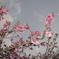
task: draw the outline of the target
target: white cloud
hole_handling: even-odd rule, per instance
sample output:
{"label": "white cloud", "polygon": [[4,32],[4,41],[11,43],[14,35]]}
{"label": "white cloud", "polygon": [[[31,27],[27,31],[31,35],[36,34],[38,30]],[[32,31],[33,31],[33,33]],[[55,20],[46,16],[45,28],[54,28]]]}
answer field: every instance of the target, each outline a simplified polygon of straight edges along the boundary
{"label": "white cloud", "polygon": [[15,13],[14,11],[16,11],[19,15],[21,12],[21,4],[22,4],[19,0],[15,1],[16,0],[10,0],[10,8],[15,10],[12,11]]}
{"label": "white cloud", "polygon": [[22,9],[21,11],[22,3],[22,2],[18,0],[10,0],[10,7],[9,5],[10,9],[10,13],[13,17],[14,19],[18,19],[18,15],[21,15]]}
{"label": "white cloud", "polygon": [[34,16],[36,16],[39,21],[42,22],[44,21],[44,15],[37,12],[34,12]]}
{"label": "white cloud", "polygon": [[21,12],[21,8],[20,4],[17,4],[17,2],[14,6],[14,7],[20,15]]}

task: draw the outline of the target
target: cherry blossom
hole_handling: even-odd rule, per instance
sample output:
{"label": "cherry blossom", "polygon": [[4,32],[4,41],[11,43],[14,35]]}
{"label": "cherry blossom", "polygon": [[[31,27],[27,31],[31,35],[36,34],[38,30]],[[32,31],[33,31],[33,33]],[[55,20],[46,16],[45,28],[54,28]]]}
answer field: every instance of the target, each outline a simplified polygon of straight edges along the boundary
{"label": "cherry blossom", "polygon": [[22,26],[18,25],[15,29],[16,30],[24,30],[24,26]]}
{"label": "cherry blossom", "polygon": [[48,37],[51,37],[52,35],[52,33],[51,32],[47,32],[44,34]]}
{"label": "cherry blossom", "polygon": [[3,14],[7,15],[7,11],[5,10],[5,6],[1,6],[0,9],[0,13],[1,17]]}
{"label": "cherry blossom", "polygon": [[17,35],[18,37],[22,35],[20,34],[19,32]]}
{"label": "cherry blossom", "polygon": [[29,25],[26,23],[24,26],[24,27],[27,31],[29,29]]}
{"label": "cherry blossom", "polygon": [[[43,33],[41,38],[41,34],[40,31],[31,31],[29,25],[27,23],[24,26],[22,26],[17,23],[16,23],[16,26],[15,25],[13,25],[10,27],[11,29],[9,30],[10,22],[9,21],[7,21],[3,25],[4,28],[0,30],[0,38],[2,38],[2,40],[0,40],[0,52],[2,51],[2,55],[1,55],[1,53],[0,54],[1,57],[3,55],[3,58],[5,58],[6,59],[7,56],[7,59],[18,59],[18,55],[19,53],[23,53],[25,48],[26,49],[28,47],[29,48],[30,47],[30,50],[35,50],[33,49],[33,46],[37,46],[40,47],[40,46],[47,47],[47,49],[46,50],[48,51],[45,53],[45,56],[43,56],[44,57],[44,59],[47,59],[45,57],[46,56],[46,53],[48,54],[49,53],[49,49],[51,48],[51,49],[54,49],[55,46],[56,48],[59,47],[54,44],[57,44],[55,41],[56,41],[56,39],[58,37],[58,34],[55,34],[55,36],[54,37],[53,40],[52,40],[53,42],[50,42],[49,39],[53,38],[51,37],[53,35],[52,32],[47,32],[48,30],[51,27],[52,21],[54,20],[54,13],[52,13],[48,15],[45,21],[46,21],[45,27],[43,31]],[[4,43],[4,47],[6,48],[3,50],[3,48],[1,49],[1,44],[3,44],[3,42],[2,42],[4,38],[12,38],[10,40],[12,44],[9,47]],[[24,31],[25,28],[26,30],[30,30],[30,36],[27,38],[31,40],[28,40],[26,39],[26,40],[23,40],[24,39],[23,37],[20,37],[21,35]],[[7,12],[6,11],[9,11],[4,9],[5,7],[2,6],[2,7],[0,7],[0,16],[1,16],[0,21],[5,19],[3,16],[4,14],[7,15]],[[40,41],[39,40],[36,40],[38,37],[39,39],[44,39],[46,36],[49,37],[48,42],[44,42],[44,41],[40,43]],[[14,36],[11,37],[8,37],[8,36],[10,33],[15,33],[16,32],[15,36],[16,38],[15,38],[16,40],[14,41]],[[20,58],[21,56],[19,56],[20,59],[24,59],[24,58],[26,59],[25,57],[27,56],[23,56],[23,58]],[[13,29],[15,32],[13,32]],[[53,50],[51,50],[53,52]],[[34,59],[33,57],[32,59]],[[39,56],[42,57],[42,56]],[[17,41],[15,42],[15,41]],[[4,56],[4,55],[6,55]],[[11,31],[10,31],[11,30]],[[19,40],[18,40],[19,39]],[[7,44],[8,44],[8,43]],[[48,52],[48,53],[47,53]],[[48,56],[49,57],[49,56]],[[9,57],[10,57],[10,58]],[[12,57],[12,58],[11,57]]]}
{"label": "cherry blossom", "polygon": [[34,37],[35,40],[39,35],[40,37],[40,31],[36,31],[32,32],[32,36]]}
{"label": "cherry blossom", "polygon": [[13,38],[9,40],[12,41],[10,42],[14,43],[14,39]]}
{"label": "cherry blossom", "polygon": [[3,24],[4,29],[5,28],[11,24],[9,23],[11,22],[7,21]]}
{"label": "cherry blossom", "polygon": [[43,46],[46,46],[46,43],[45,42],[41,42],[42,47]]}
{"label": "cherry blossom", "polygon": [[1,16],[0,21],[5,19],[3,18],[5,17],[2,17]]}
{"label": "cherry blossom", "polygon": [[9,28],[13,29],[15,26],[16,25],[13,25]]}
{"label": "cherry blossom", "polygon": [[31,43],[36,44],[40,43],[36,40],[32,40]]}
{"label": "cherry blossom", "polygon": [[45,21],[47,22],[45,23],[50,23],[51,24],[54,18],[54,13],[52,13],[48,15]]}

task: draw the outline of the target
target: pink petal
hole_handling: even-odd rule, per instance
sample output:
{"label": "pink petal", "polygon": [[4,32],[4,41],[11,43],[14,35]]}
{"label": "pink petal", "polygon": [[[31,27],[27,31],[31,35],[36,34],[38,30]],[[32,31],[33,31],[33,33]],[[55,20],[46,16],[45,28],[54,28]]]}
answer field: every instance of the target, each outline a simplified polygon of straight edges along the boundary
{"label": "pink petal", "polygon": [[45,33],[47,37],[51,37],[52,35],[52,33],[51,32],[47,32]]}
{"label": "pink petal", "polygon": [[40,43],[36,40],[32,40],[31,43],[36,44]]}

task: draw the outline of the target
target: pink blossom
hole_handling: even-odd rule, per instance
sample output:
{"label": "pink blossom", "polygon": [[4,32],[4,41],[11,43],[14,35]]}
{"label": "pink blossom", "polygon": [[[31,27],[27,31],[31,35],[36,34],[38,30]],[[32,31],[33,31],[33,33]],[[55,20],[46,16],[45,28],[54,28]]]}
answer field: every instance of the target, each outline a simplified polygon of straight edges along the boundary
{"label": "pink blossom", "polygon": [[47,44],[45,42],[41,42],[41,45],[44,46]]}
{"label": "pink blossom", "polygon": [[19,30],[24,30],[24,26],[21,26],[19,25],[15,28]]}
{"label": "pink blossom", "polygon": [[[4,36],[2,37],[6,36],[6,34],[8,30],[9,29],[2,29],[1,28],[0,33],[1,31],[0,36]],[[2,33],[3,32],[5,33]]]}
{"label": "pink blossom", "polygon": [[22,26],[18,25],[15,29],[16,30],[24,30],[24,26]]}
{"label": "pink blossom", "polygon": [[14,39],[9,40],[13,43],[14,43]]}
{"label": "pink blossom", "polygon": [[40,37],[40,31],[36,31],[32,32],[32,36],[34,37],[35,40],[39,35]]}
{"label": "pink blossom", "polygon": [[7,15],[7,11],[5,10],[5,6],[1,6],[0,9],[0,13],[1,17],[3,14]]}
{"label": "pink blossom", "polygon": [[19,43],[19,41],[17,41],[16,40],[15,45],[18,45]]}
{"label": "pink blossom", "polygon": [[9,28],[13,29],[15,25],[13,25]]}
{"label": "pink blossom", "polygon": [[51,32],[47,32],[44,34],[48,37],[51,37],[52,35],[52,33]]}
{"label": "pink blossom", "polygon": [[50,47],[52,47],[52,45],[50,44],[47,45]]}
{"label": "pink blossom", "polygon": [[36,44],[40,43],[36,40],[32,40],[31,43]]}
{"label": "pink blossom", "polygon": [[29,42],[29,40],[26,40],[26,42]]}
{"label": "pink blossom", "polygon": [[31,48],[30,46],[30,50],[33,50],[32,46]]}
{"label": "pink blossom", "polygon": [[7,21],[3,24],[4,29],[5,28],[11,24],[9,23],[11,22]]}
{"label": "pink blossom", "polygon": [[31,39],[31,36],[29,36],[28,39]]}
{"label": "pink blossom", "polygon": [[14,47],[15,45],[16,44],[11,44],[11,47]]}
{"label": "pink blossom", "polygon": [[21,43],[25,43],[26,42],[22,39],[24,38],[20,38],[19,42]]}
{"label": "pink blossom", "polygon": [[27,31],[29,29],[29,25],[26,23],[24,26],[24,27]]}
{"label": "pink blossom", "polygon": [[17,35],[18,37],[22,35],[20,34],[19,32]]}
{"label": "pink blossom", "polygon": [[5,19],[3,18],[5,17],[2,17],[1,16],[0,21]]}
{"label": "pink blossom", "polygon": [[54,18],[54,13],[52,13],[48,15],[45,21],[47,22],[45,23],[50,23],[51,24]]}

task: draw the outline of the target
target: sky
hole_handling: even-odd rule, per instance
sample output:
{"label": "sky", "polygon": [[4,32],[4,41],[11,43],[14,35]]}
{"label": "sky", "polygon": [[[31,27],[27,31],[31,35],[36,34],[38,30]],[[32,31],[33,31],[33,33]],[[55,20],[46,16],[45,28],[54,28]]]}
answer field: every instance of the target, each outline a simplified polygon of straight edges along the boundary
{"label": "sky", "polygon": [[[58,31],[59,33],[58,29],[59,31],[58,25],[59,25],[58,21],[59,17],[59,7],[58,9],[59,1],[57,0],[52,1],[54,0],[43,0],[45,1],[41,0],[2,0],[2,4],[1,2],[0,5],[5,5],[7,9],[10,9],[9,13],[10,13],[14,20],[14,22],[18,21],[18,19],[23,26],[25,23],[29,23],[30,26],[32,30],[36,30],[39,29],[41,31],[43,29],[45,22],[46,16],[50,13],[54,12],[55,14],[55,19],[52,26],[54,32]],[[56,25],[55,26],[55,24],[56,24]]]}
{"label": "sky", "polygon": [[[20,21],[20,24],[23,25],[26,23],[28,23],[29,24],[32,31],[35,30],[33,31],[38,30],[41,32],[42,32],[44,27],[45,23],[46,16],[50,13],[54,12],[55,16],[54,20],[51,27],[52,31],[52,32],[57,33],[59,33],[59,27],[58,29],[59,23],[59,0],[0,0],[1,4],[0,2],[0,7],[2,5],[6,6],[7,9],[11,9],[10,10],[9,12],[13,19],[13,23],[17,23],[15,22]],[[28,30],[27,32],[24,32],[27,34],[23,34],[23,35],[26,40],[27,35],[29,35],[28,32],[29,34]],[[57,41],[59,41],[58,39]],[[36,51],[37,51],[37,50],[36,49]],[[44,51],[44,50],[43,49],[43,51]]]}

